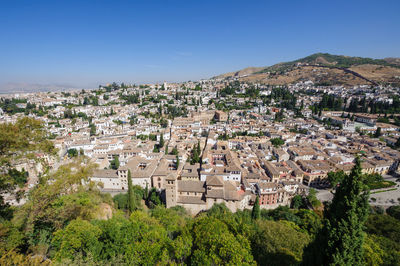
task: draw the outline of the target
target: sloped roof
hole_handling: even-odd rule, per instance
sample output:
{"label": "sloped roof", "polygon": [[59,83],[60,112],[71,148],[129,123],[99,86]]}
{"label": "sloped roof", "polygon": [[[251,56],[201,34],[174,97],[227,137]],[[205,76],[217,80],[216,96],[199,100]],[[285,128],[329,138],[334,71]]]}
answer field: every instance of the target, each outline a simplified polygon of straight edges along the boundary
{"label": "sloped roof", "polygon": [[223,187],[224,183],[222,177],[220,176],[207,176],[206,181],[206,185],[209,186],[216,186]]}
{"label": "sloped roof", "polygon": [[93,177],[98,178],[118,178],[117,171],[115,170],[105,169],[101,169],[99,170],[95,170],[93,174]]}
{"label": "sloped roof", "polygon": [[204,182],[202,181],[184,180],[178,180],[178,191],[181,192],[197,192],[204,193],[205,191]]}
{"label": "sloped roof", "polygon": [[184,196],[179,196],[177,200],[178,203],[189,204],[199,204],[203,205],[207,203],[203,200],[204,199],[198,197]]}
{"label": "sloped roof", "polygon": [[213,189],[211,190],[207,190],[207,192],[206,197],[209,198],[217,198],[224,199],[224,190],[222,189]]}
{"label": "sloped roof", "polygon": [[229,181],[225,181],[224,184],[224,193],[225,191],[224,199],[227,200],[239,200],[240,198],[240,196],[236,188],[236,186],[233,182]]}

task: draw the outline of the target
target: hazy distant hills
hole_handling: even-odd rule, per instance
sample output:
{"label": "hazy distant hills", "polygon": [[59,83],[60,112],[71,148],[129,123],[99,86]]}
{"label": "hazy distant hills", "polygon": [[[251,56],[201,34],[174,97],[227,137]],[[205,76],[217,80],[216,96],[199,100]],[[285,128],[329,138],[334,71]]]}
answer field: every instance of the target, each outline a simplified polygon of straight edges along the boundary
{"label": "hazy distant hills", "polygon": [[81,89],[81,88],[75,85],[66,83],[49,83],[45,84],[33,83],[26,83],[22,82],[18,83],[13,83],[9,82],[11,83],[0,84],[0,94],[19,93],[45,92],[58,91],[65,91],[76,90]]}
{"label": "hazy distant hills", "polygon": [[283,85],[310,80],[318,84],[325,85],[342,85],[349,86],[365,84],[372,84],[400,86],[400,58],[371,59],[371,58],[354,57],[338,55],[333,55],[326,53],[318,53],[293,61],[280,63],[266,67],[251,67],[217,76],[216,78],[228,78],[235,77],[243,81],[258,82],[273,85]]}

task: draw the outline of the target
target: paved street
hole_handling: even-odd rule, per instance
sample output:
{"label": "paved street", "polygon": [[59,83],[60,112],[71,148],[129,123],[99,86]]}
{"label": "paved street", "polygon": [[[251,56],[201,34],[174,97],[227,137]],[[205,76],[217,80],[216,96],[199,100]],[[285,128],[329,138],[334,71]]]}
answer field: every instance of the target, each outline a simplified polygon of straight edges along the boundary
{"label": "paved street", "polygon": [[[386,180],[396,182],[395,190],[377,193],[372,193],[375,191],[379,191],[391,189],[394,188],[379,189],[371,191],[370,198],[370,205],[389,207],[389,206],[398,205],[400,202],[399,203],[400,197],[400,182],[394,177],[389,175],[385,175],[384,178]],[[327,201],[331,201],[333,197],[333,194],[329,191],[331,190],[323,189],[315,189],[318,191],[317,196],[318,199],[322,202]]]}
{"label": "paved street", "polygon": [[321,202],[330,201],[333,199],[333,195],[330,190],[326,189],[315,189],[318,191],[317,196],[317,197]]}

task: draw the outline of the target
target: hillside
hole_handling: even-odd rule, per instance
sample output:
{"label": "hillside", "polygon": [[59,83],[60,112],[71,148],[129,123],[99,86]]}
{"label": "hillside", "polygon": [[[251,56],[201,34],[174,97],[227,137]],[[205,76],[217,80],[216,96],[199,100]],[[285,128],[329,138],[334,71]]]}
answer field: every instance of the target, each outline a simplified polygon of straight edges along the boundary
{"label": "hillside", "polygon": [[277,85],[283,85],[310,80],[317,84],[350,86],[366,84],[369,85],[387,85],[400,86],[400,58],[396,58],[374,59],[368,58],[333,55],[326,53],[318,53],[293,61],[280,63],[266,67],[251,67],[241,70],[220,75],[215,78],[239,78],[239,80],[251,82],[259,82],[264,84]]}

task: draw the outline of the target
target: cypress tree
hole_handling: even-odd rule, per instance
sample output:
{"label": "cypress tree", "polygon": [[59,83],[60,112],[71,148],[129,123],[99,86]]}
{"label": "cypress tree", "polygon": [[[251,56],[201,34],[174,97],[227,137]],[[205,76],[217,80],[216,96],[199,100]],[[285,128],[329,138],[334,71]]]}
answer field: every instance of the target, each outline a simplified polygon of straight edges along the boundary
{"label": "cypress tree", "polygon": [[363,253],[363,245],[365,234],[363,230],[368,216],[369,204],[368,205],[369,191],[362,179],[361,166],[360,160],[357,156],[355,165],[350,175],[346,176],[337,189],[331,204],[325,208],[325,215],[324,226],[318,234],[315,241],[305,249],[303,265],[362,265]]}
{"label": "cypress tree", "polygon": [[174,155],[178,155],[179,151],[178,153],[177,146],[175,146],[172,151],[173,156]]}
{"label": "cypress tree", "polygon": [[375,132],[374,137],[377,138],[381,136],[381,127],[378,127],[376,131]]}
{"label": "cypress tree", "polygon": [[199,145],[195,145],[195,146],[192,150],[191,158],[190,162],[192,165],[196,163],[199,163],[200,161],[200,152],[199,154],[200,147],[200,143],[197,144]]}
{"label": "cypress tree", "polygon": [[117,170],[118,169],[120,165],[119,158],[117,155],[113,160],[110,165],[111,169]]}
{"label": "cypress tree", "polygon": [[257,194],[256,198],[252,211],[252,219],[255,220],[259,219],[260,217],[260,210],[259,197]]}
{"label": "cypress tree", "polygon": [[198,141],[197,149],[197,153],[200,155],[201,154],[200,141]]}
{"label": "cypress tree", "polygon": [[146,186],[144,192],[143,198],[146,202],[148,197],[149,192],[148,188],[148,184],[146,182]]}
{"label": "cypress tree", "polygon": [[135,210],[136,204],[135,194],[134,194],[132,182],[131,173],[129,169],[128,172],[128,206],[129,212],[133,212]]}
{"label": "cypress tree", "polygon": [[161,149],[164,145],[164,138],[163,133],[160,134],[159,149]]}
{"label": "cypress tree", "polygon": [[399,137],[396,142],[395,145],[395,147],[399,148],[400,146],[400,137]]}

